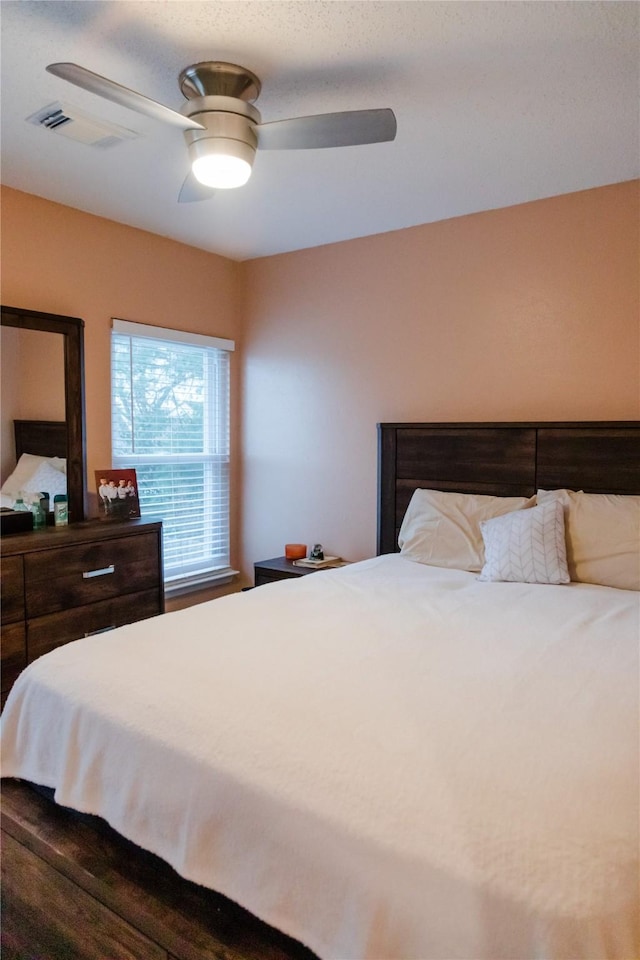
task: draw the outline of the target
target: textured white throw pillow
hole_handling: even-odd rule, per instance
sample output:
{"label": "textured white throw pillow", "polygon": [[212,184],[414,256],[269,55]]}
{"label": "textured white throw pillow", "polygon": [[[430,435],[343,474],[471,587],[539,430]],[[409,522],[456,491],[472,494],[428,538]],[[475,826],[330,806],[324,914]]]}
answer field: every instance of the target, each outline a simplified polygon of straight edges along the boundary
{"label": "textured white throw pillow", "polygon": [[536,506],[528,510],[518,511],[480,523],[485,549],[485,563],[479,577],[481,581],[504,581],[549,584],[563,584],[571,582],[567,566],[563,509],[559,501]]}
{"label": "textured white throw pillow", "polygon": [[564,507],[568,566],[571,580],[625,589],[640,590],[640,496],[605,494],[590,494],[579,491],[561,489],[552,491],[538,490],[538,503],[560,502]]}
{"label": "textured white throw pillow", "polygon": [[403,556],[415,561],[434,566],[479,572],[484,562],[484,549],[480,522],[500,515],[530,507],[535,503],[535,497],[503,497],[438,491],[427,489],[416,489],[409,504],[400,530],[398,542]]}

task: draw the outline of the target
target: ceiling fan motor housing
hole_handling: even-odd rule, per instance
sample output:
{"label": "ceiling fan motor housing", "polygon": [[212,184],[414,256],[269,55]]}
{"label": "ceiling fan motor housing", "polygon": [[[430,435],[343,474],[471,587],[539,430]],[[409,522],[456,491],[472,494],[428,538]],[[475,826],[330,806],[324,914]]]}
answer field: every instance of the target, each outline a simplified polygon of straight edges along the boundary
{"label": "ceiling fan motor housing", "polygon": [[202,125],[204,130],[185,130],[184,135],[192,162],[199,157],[215,152],[241,158],[252,166],[258,144],[256,125],[260,123],[260,112],[250,104],[234,97],[216,96],[204,96],[190,99],[182,108],[182,112]]}
{"label": "ceiling fan motor housing", "polygon": [[253,102],[260,95],[261,85],[259,78],[251,71],[241,66],[223,61],[204,61],[185,68],[179,75],[179,86],[185,98],[190,99],[213,95],[225,96]]}

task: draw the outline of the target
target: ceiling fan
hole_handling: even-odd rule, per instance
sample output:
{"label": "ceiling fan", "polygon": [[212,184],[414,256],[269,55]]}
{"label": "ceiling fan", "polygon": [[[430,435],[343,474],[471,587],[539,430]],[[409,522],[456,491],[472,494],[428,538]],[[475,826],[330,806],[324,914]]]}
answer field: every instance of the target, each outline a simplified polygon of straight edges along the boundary
{"label": "ceiling fan", "polygon": [[212,195],[215,188],[231,188],[241,186],[249,180],[256,149],[310,149],[345,146],[390,141],[395,138],[397,126],[394,112],[388,108],[337,112],[262,123],[260,113],[252,104],[260,95],[261,83],[256,75],[244,67],[221,61],[206,61],[186,67],[179,75],[179,86],[186,100],[179,112],[74,63],[54,63],[47,66],[47,71],[82,88],[137,112],[171,124],[183,130],[192,167],[179,192],[179,203],[206,199]]}

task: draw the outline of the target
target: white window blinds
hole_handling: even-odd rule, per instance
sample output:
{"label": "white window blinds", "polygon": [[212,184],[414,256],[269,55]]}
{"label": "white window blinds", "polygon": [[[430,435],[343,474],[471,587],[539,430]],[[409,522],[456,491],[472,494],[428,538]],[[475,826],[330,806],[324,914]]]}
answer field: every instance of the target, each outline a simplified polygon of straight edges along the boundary
{"label": "white window blinds", "polygon": [[142,516],[162,518],[165,583],[168,589],[193,584],[231,572],[229,566],[229,358],[234,342],[113,319],[112,326],[112,459],[114,468],[136,468]]}

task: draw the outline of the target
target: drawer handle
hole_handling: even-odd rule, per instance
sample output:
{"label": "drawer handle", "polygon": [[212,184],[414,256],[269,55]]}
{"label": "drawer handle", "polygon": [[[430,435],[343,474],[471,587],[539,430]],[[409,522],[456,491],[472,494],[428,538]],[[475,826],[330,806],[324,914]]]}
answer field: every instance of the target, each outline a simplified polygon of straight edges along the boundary
{"label": "drawer handle", "polygon": [[87,632],[83,633],[85,638],[107,632],[116,629],[116,624],[108,626],[102,628]]}
{"label": "drawer handle", "polygon": [[86,579],[115,573],[115,564],[110,564],[109,566],[102,568],[90,571],[86,571],[82,573],[82,577]]}

